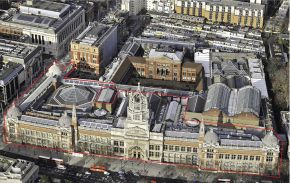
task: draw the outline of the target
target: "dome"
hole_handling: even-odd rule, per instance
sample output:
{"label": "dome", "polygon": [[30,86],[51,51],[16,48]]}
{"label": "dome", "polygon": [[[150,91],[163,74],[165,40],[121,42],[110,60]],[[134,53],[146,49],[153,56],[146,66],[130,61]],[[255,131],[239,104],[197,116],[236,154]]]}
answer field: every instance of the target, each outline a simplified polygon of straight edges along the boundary
{"label": "dome", "polygon": [[70,119],[72,118],[68,116],[66,112],[59,118],[59,125],[62,127],[70,127],[72,119]]}
{"label": "dome", "polygon": [[70,105],[76,104],[77,105],[78,105],[90,102],[92,97],[91,94],[91,92],[87,90],[87,89],[83,87],[77,86],[72,85],[72,86],[65,88],[60,92],[59,97],[65,102]]}
{"label": "dome", "polygon": [[210,129],[207,133],[206,131],[205,138],[205,142],[209,144],[214,144],[218,143],[219,139],[217,135],[213,130],[214,129]]}
{"label": "dome", "polygon": [[279,143],[278,140],[275,135],[274,136],[272,131],[270,131],[270,132],[266,134],[264,138],[262,140],[263,144],[264,144],[269,147],[276,147],[278,144]]}
{"label": "dome", "polygon": [[55,62],[53,64],[49,69],[46,75],[49,76],[56,76],[54,75],[59,76],[63,73],[62,72],[58,66],[57,66]]}
{"label": "dome", "polygon": [[22,113],[18,107],[13,103],[12,105],[8,110],[6,115],[8,118],[12,118],[16,119],[22,115]]}

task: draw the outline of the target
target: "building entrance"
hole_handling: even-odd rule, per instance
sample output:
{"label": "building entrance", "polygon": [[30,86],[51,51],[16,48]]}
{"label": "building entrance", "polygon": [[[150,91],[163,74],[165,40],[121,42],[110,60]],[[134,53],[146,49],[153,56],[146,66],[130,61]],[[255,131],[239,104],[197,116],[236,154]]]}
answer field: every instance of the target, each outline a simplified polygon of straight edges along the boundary
{"label": "building entrance", "polygon": [[137,146],[135,146],[129,149],[129,157],[133,158],[142,159],[144,158],[143,150],[139,147]]}

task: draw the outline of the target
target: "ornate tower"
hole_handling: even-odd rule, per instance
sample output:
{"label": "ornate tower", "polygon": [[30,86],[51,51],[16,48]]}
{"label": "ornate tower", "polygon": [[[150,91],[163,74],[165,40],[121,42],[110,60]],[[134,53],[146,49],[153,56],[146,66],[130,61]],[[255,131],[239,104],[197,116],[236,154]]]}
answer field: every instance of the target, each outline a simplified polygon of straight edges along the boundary
{"label": "ornate tower", "polygon": [[150,134],[149,113],[147,97],[142,93],[140,87],[140,83],[137,90],[137,91],[129,93],[129,105],[127,109],[127,118],[124,125],[124,130],[125,142],[124,140],[125,148],[125,156],[127,157],[136,158],[140,159],[147,160],[149,155],[149,144]]}
{"label": "ornate tower", "polygon": [[140,84],[138,84],[138,88],[136,92],[133,92],[129,93],[129,105],[127,109],[127,118],[125,126],[125,128],[128,128],[137,127],[147,131],[149,131],[149,126],[148,122],[149,118],[149,111],[147,97],[142,93],[140,88]]}

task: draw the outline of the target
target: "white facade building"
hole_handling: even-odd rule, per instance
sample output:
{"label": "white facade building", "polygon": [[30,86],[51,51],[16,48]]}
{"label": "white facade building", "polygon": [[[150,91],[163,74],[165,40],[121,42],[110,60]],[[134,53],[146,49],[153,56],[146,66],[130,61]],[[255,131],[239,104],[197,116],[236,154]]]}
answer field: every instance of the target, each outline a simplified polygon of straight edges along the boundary
{"label": "white facade building", "polygon": [[146,10],[151,11],[161,12],[166,13],[173,13],[174,7],[174,0],[147,0],[146,3]]}
{"label": "white facade building", "polygon": [[15,14],[11,19],[5,20],[0,20],[0,26],[6,26],[18,28],[22,30],[22,33],[30,36],[30,41],[31,43],[40,45],[43,49],[44,53],[52,55],[58,58],[62,56],[69,51],[70,41],[83,31],[85,27],[85,12],[82,7],[60,3],[45,1],[28,0],[27,3],[20,6],[20,12]]}
{"label": "white facade building", "polygon": [[0,182],[11,183],[27,183],[36,182],[36,181],[38,177],[39,167],[32,162],[20,159],[12,159],[2,156],[0,158],[0,166],[2,167],[0,177]]}
{"label": "white facade building", "polygon": [[263,98],[268,98],[268,94],[267,87],[265,79],[265,75],[264,73],[262,61],[259,59],[248,59],[248,61],[250,76],[252,85],[257,88],[261,91],[261,94]]}
{"label": "white facade building", "polygon": [[145,5],[146,1],[142,0],[121,0],[121,10],[125,11],[129,11],[129,15],[136,15],[143,9],[145,9]]}
{"label": "white facade building", "polygon": [[199,63],[202,64],[202,65],[204,69],[205,77],[211,77],[211,70],[210,55],[210,51],[209,49],[205,49],[200,52],[196,52],[194,56],[195,62],[195,63]]}

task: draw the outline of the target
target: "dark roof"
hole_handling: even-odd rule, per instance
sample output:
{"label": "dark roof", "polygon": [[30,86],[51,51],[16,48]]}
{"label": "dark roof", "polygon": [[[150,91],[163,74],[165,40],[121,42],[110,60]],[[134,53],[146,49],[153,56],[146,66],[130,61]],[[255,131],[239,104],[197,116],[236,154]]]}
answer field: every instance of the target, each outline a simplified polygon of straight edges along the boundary
{"label": "dark roof", "polygon": [[26,3],[25,2],[25,6],[36,8],[39,8],[40,9],[52,11],[59,12],[66,6],[68,5],[65,4],[56,2],[46,1],[34,1],[32,6],[31,6]]}
{"label": "dark roof", "polygon": [[140,57],[128,56],[127,59],[132,63],[146,63],[146,59],[142,57]]}
{"label": "dark roof", "polygon": [[149,109],[154,110],[152,111],[157,112],[157,110],[161,101],[161,97],[155,94],[151,94],[149,97],[149,102],[148,100],[149,105]]}
{"label": "dark roof", "polygon": [[56,90],[50,99],[48,103],[49,105],[58,106],[60,107],[65,105],[74,105],[79,106],[87,104],[90,104],[94,100],[96,93],[96,92],[92,90],[87,87],[70,85],[63,85]]}
{"label": "dark roof", "polygon": [[211,85],[208,92],[207,97],[205,108],[204,110],[207,111],[211,109],[218,109],[222,111],[226,114],[230,116],[232,116],[245,112],[254,113],[258,118],[260,113],[261,97],[261,93],[258,89],[253,87],[254,86],[246,86],[239,89],[239,90],[235,89],[231,90],[229,87],[222,83],[218,83]]}
{"label": "dark roof", "polygon": [[188,111],[193,112],[199,112],[197,113],[203,112],[204,106],[206,101],[204,97],[200,95],[194,95],[196,96],[189,97],[188,100]]}
{"label": "dark roof", "polygon": [[198,63],[195,63],[187,61],[188,62],[183,63],[183,65],[182,66],[186,68],[194,68],[199,71],[200,70],[202,69],[202,64]]}
{"label": "dark roof", "polygon": [[99,96],[97,101],[100,102],[112,102],[113,98],[114,99],[116,91],[110,88],[104,88],[106,89],[102,89]]}

